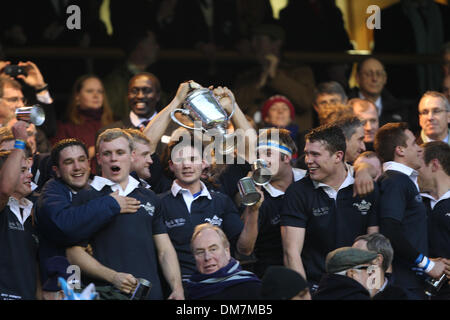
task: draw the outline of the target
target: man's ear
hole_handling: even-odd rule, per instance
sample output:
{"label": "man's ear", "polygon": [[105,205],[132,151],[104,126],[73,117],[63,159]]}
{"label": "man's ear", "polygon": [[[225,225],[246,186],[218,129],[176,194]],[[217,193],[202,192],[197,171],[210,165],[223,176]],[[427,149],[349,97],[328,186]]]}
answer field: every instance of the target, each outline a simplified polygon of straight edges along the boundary
{"label": "man's ear", "polygon": [[433,173],[440,170],[441,168],[442,170],[442,165],[440,163],[438,159],[433,159],[430,161],[431,167],[431,169]]}
{"label": "man's ear", "polygon": [[336,163],[338,163],[342,161],[343,161],[343,160],[345,156],[344,152],[342,151],[338,151],[336,152],[335,153],[336,159]]}
{"label": "man's ear", "polygon": [[171,160],[168,161],[170,171],[174,172],[173,165],[173,161]]}
{"label": "man's ear", "polygon": [[58,167],[56,166],[52,166],[52,169],[55,173],[58,178],[61,178],[61,175]]}
{"label": "man's ear", "polygon": [[394,156],[396,156],[403,157],[404,155],[404,147],[400,146],[396,146],[394,150]]}

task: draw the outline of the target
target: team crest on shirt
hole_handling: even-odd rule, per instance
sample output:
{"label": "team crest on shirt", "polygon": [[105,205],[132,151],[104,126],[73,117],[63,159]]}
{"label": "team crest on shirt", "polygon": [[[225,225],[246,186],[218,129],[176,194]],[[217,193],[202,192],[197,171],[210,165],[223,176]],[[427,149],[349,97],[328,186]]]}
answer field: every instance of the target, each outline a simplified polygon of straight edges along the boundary
{"label": "team crest on shirt", "polygon": [[322,207],[320,208],[313,208],[312,211],[313,215],[317,217],[320,216],[327,215],[329,212],[329,207]]}
{"label": "team crest on shirt", "polygon": [[141,204],[140,207],[142,207],[146,210],[149,215],[153,216],[155,208],[155,207],[148,202],[145,204]]}
{"label": "team crest on shirt", "polygon": [[353,207],[354,206],[360,211],[362,215],[366,215],[368,211],[369,211],[372,205],[371,203],[363,199],[360,203],[353,203]]}
{"label": "team crest on shirt", "polygon": [[446,213],[445,216],[450,217],[450,213]]}
{"label": "team crest on shirt", "polygon": [[220,218],[215,215],[214,214],[213,218],[205,218],[205,221],[213,225],[220,226],[221,226],[223,219]]}

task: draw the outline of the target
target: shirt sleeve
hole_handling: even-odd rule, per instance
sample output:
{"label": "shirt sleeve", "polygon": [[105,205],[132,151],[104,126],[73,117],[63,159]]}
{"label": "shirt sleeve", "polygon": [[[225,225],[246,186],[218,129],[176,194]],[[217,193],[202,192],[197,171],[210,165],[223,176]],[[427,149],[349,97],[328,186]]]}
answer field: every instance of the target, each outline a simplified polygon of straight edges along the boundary
{"label": "shirt sleeve", "polygon": [[285,192],[284,203],[281,211],[281,215],[280,226],[289,226],[302,228],[306,228],[308,220],[307,211],[307,205],[306,198],[303,194],[301,186],[297,183],[292,183]]}
{"label": "shirt sleeve", "polygon": [[161,202],[160,198],[155,195],[153,198],[154,199],[154,203],[155,209],[152,221],[152,229],[153,235],[167,233],[167,229],[164,223],[163,219],[163,215]]}
{"label": "shirt sleeve", "polygon": [[402,222],[404,218],[405,212],[407,206],[406,201],[406,193],[405,186],[402,182],[402,179],[397,179],[387,178],[380,182],[379,213],[379,218],[390,218]]}

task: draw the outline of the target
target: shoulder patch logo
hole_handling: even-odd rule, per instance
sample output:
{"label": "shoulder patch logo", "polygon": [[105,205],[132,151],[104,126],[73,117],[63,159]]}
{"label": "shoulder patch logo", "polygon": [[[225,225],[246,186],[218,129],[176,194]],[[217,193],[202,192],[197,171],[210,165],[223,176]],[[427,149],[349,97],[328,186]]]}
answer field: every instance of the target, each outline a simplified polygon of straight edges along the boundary
{"label": "shoulder patch logo", "polygon": [[360,203],[353,203],[353,206],[357,208],[360,212],[362,215],[366,215],[367,213],[370,209],[372,205],[371,203],[363,199]]}
{"label": "shoulder patch logo", "polygon": [[153,205],[148,202],[145,204],[141,204],[140,207],[142,207],[146,210],[149,215],[153,216],[155,208]]}
{"label": "shoulder patch logo", "polygon": [[205,218],[205,221],[213,225],[220,226],[221,226],[223,219],[220,218],[215,215],[214,214],[213,218]]}

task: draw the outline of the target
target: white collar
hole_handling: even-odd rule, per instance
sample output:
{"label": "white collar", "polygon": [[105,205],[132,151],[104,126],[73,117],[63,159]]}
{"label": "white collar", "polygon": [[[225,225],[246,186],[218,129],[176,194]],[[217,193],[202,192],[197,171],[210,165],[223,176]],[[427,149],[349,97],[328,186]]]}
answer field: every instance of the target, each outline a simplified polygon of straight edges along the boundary
{"label": "white collar", "polygon": [[447,192],[443,194],[440,198],[436,200],[434,197],[427,193],[421,193],[421,196],[424,197],[428,198],[431,200],[430,203],[432,209],[434,209],[435,205],[441,201],[445,200],[450,198],[450,190],[447,191]]}
{"label": "white collar", "polygon": [[139,183],[136,179],[129,175],[128,178],[128,183],[124,191],[120,185],[120,184],[114,182],[106,178],[98,176],[95,176],[93,180],[90,185],[95,189],[100,192],[106,185],[110,186],[113,192],[118,191],[120,196],[126,196],[130,194],[133,190],[139,187]]}
{"label": "white collar", "polygon": [[[434,140],[430,138],[424,133],[423,128],[421,131],[421,137],[424,143],[435,141],[436,140]],[[450,130],[449,128],[447,136],[442,140],[440,140],[448,144],[449,142]]]}
{"label": "white collar", "polygon": [[409,176],[418,176],[418,172],[415,170],[401,163],[393,161],[390,161],[383,163],[383,171],[391,170],[400,172],[405,174]]}
{"label": "white collar", "polygon": [[[171,192],[174,197],[176,197],[179,192],[181,191],[184,197],[184,194],[188,194],[192,196],[191,192],[187,189],[183,188],[174,180],[171,188]],[[209,200],[212,200],[212,198],[207,188],[203,182],[201,181],[200,180],[201,188],[201,192],[198,196],[198,197],[202,196],[206,196]]]}
{"label": "white collar", "polygon": [[[27,219],[31,214],[31,212],[33,205],[33,203],[29,200],[25,198],[18,200],[13,197],[9,197],[8,204],[7,204],[10,208],[10,210],[14,213],[18,220],[23,226]],[[24,209],[23,210],[23,219],[20,213],[20,208]]]}
{"label": "white collar", "polygon": [[136,127],[138,127],[145,121],[149,121],[153,119],[156,116],[157,112],[155,111],[153,115],[149,118],[144,118],[140,117],[133,112],[131,110],[129,115],[131,123]]}
{"label": "white collar", "polygon": [[350,185],[354,184],[353,169],[354,168],[346,163],[347,174],[345,179],[337,191],[333,188],[325,183],[319,182],[312,180],[315,189],[318,189],[320,186],[327,194],[327,195],[336,200],[337,196],[337,194],[340,190],[349,186]]}
{"label": "white collar", "polygon": [[388,170],[396,171],[402,173],[406,175],[413,181],[417,188],[417,190],[420,190],[418,184],[417,180],[418,176],[419,175],[417,171],[401,163],[393,161],[389,161],[384,163],[383,164],[383,170],[384,172]]}
{"label": "white collar", "polygon": [[[275,198],[280,196],[285,194],[284,193],[284,192],[274,187],[272,184],[269,183],[263,186],[263,187],[271,196]],[[298,181],[303,178],[306,174],[306,170],[301,169],[297,168],[292,168],[294,182]]]}

